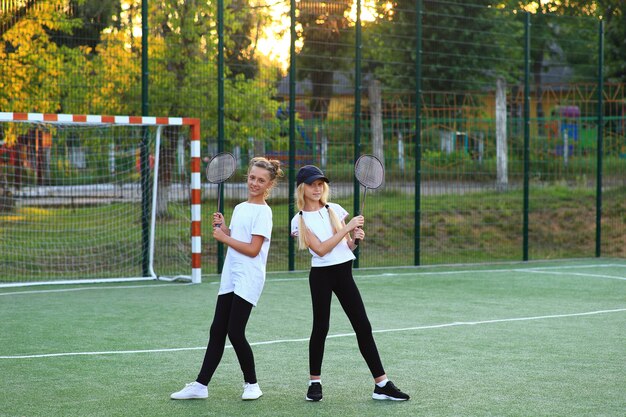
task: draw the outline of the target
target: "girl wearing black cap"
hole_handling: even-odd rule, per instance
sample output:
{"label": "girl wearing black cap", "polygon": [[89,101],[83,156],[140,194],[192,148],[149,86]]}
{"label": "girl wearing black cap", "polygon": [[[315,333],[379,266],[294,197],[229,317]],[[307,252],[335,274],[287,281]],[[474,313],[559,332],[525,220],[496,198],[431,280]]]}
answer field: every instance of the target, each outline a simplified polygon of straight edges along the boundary
{"label": "girl wearing black cap", "polygon": [[364,221],[363,216],[355,216],[346,225],[345,221],[349,213],[338,204],[328,202],[329,190],[329,180],[320,169],[312,165],[305,165],[297,173],[297,205],[300,212],[291,220],[291,235],[298,238],[299,249],[308,249],[312,256],[309,284],[311,293],[313,310],[313,327],[309,343],[309,358],[310,378],[306,401],[318,401],[322,400],[321,370],[325,341],[329,328],[332,292],[337,296],[356,333],[359,348],[374,378],[375,386],[372,398],[378,400],[408,400],[409,396],[398,389],[387,377],[382,365],[363,302],[352,275],[352,263],[355,257],[352,251],[357,247],[352,238],[363,239],[364,235],[362,228]]}

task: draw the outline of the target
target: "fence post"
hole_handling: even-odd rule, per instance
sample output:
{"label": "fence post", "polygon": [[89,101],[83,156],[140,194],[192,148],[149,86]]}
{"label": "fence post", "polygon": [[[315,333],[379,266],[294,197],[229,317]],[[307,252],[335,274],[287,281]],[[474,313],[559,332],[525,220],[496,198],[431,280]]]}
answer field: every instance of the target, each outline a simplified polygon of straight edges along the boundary
{"label": "fence post", "polygon": [[529,179],[530,157],[530,42],[530,25],[530,13],[526,11],[525,18],[525,30],[524,34],[525,38],[524,42],[525,46],[524,57],[524,157],[523,190],[523,261],[529,261],[528,253],[529,205]]}
{"label": "fence post", "polygon": [[[296,22],[296,0],[290,0],[290,57],[289,80],[289,154],[288,185],[289,189],[288,218],[288,230],[291,230],[290,223],[295,214],[295,153],[295,134],[296,130],[295,121],[295,117],[296,71],[296,52],[295,48],[296,34],[295,26]],[[289,238],[288,243],[288,270],[292,272],[295,268],[295,243],[293,238]]]}
{"label": "fence post", "polygon": [[[217,136],[218,153],[224,152],[224,140],[225,136],[224,127],[224,52],[224,0],[217,0],[217,19],[218,41],[218,59],[217,80],[218,84],[217,111],[217,122],[218,132]],[[217,272],[219,275],[222,271],[224,260],[224,244],[218,241],[217,246]],[[217,198],[220,202],[220,207],[218,207],[218,211],[223,213],[224,202],[223,193],[223,187],[218,187],[218,191],[222,194]]]}
{"label": "fence post", "polygon": [[597,92],[598,96],[597,119],[597,155],[596,208],[596,240],[595,257],[601,257],[601,230],[602,202],[603,150],[603,77],[604,51],[604,23],[602,19],[599,22],[598,32],[599,37],[598,66]]}
{"label": "fence post", "polygon": [[[152,197],[152,189],[150,185],[148,138],[149,132],[145,126],[142,130],[142,141],[140,147],[140,168],[141,184],[142,206],[142,215],[141,219],[142,229],[142,276],[146,277],[150,275],[150,261],[149,256],[150,234],[150,205]],[[147,116],[149,112],[149,77],[148,54],[148,37],[149,33],[148,24],[148,0],[142,0],[141,5],[142,27],[142,43],[141,60],[141,108],[142,116]]]}
{"label": "fence post", "polygon": [[416,109],[415,120],[415,187],[414,216],[414,264],[418,267],[421,263],[421,162],[422,156],[421,130],[422,90],[422,0],[416,0],[416,31],[415,90]]}
{"label": "fence post", "polygon": [[[361,0],[357,0],[356,25],[355,56],[355,88],[354,119],[354,163],[358,159],[361,153],[361,82],[361,61],[362,45],[361,10]],[[353,204],[354,213],[359,214],[360,206],[360,185],[355,177],[353,181],[354,193],[353,198],[354,206]],[[359,249],[358,245],[355,251],[356,258],[354,262],[354,267],[359,268]]]}

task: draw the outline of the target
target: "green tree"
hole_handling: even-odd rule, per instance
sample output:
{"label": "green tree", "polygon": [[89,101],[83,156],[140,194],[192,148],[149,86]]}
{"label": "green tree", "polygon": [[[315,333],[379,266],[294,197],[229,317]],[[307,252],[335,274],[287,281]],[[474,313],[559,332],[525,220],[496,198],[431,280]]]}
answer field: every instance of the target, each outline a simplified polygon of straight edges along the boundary
{"label": "green tree", "polygon": [[[153,112],[169,115],[184,115],[203,118],[203,132],[210,137],[216,138],[217,96],[217,49],[215,5],[197,1],[180,2],[167,0],[151,6],[152,23],[151,54],[151,75],[150,106]],[[247,78],[244,73],[234,74],[226,68],[225,95],[228,100],[225,110],[226,134],[232,145],[247,146],[249,137],[278,136],[278,121],[272,119],[278,104],[271,99],[276,96],[274,86],[257,77]],[[237,8],[225,7],[225,27],[234,26],[238,17],[234,12]],[[238,47],[241,43],[226,41],[226,56],[242,54],[227,48]],[[261,118],[266,123],[258,123]]]}
{"label": "green tree", "polygon": [[[485,83],[492,84],[495,77],[502,76],[511,81],[517,80],[520,74],[519,65],[523,49],[511,43],[513,37],[521,37],[523,28],[508,11],[489,7],[494,2],[487,0],[478,0],[470,3],[459,3],[424,1],[422,5],[422,89],[431,91],[466,90],[481,88]],[[373,60],[368,68],[390,89],[414,91],[415,85],[416,33],[416,0],[397,0],[392,13],[365,32],[366,58]],[[379,13],[384,16],[385,4],[381,1]]]}
{"label": "green tree", "polygon": [[30,11],[37,5],[38,1],[36,0],[27,0],[20,4],[16,2],[12,3],[4,2],[0,5],[0,38],[17,23],[30,13]]}
{"label": "green tree", "polygon": [[626,3],[622,0],[570,0],[566,2],[553,2],[557,12],[567,15],[574,16],[592,16],[603,19],[605,23],[605,61],[608,78],[616,82],[626,82],[626,42],[623,41],[626,39]]}
{"label": "green tree", "polygon": [[[59,82],[69,87],[62,90],[61,111],[68,113],[112,114],[139,114],[141,109],[141,39],[134,35],[140,24],[137,18],[140,14],[141,0],[126,1],[126,11],[122,14],[120,1],[106,1],[100,4],[95,0],[84,2],[82,8],[72,12],[82,24],[79,32],[73,33],[65,38],[57,37],[58,41],[69,46],[64,47],[64,70]],[[102,24],[92,25],[93,20],[109,22],[106,26]],[[86,38],[81,38],[80,33],[85,34]]]}
{"label": "green tree", "polygon": [[228,4],[227,13],[239,17],[225,28],[225,38],[227,39],[225,55],[225,61],[230,73],[230,77],[235,77],[240,74],[244,75],[245,79],[250,79],[255,78],[258,74],[259,64],[251,48],[254,43],[253,32],[257,32],[255,27],[262,22],[257,20],[260,16],[260,9],[251,11],[248,0],[233,0]]}
{"label": "green tree", "polygon": [[606,45],[607,73],[608,77],[614,81],[619,82],[626,83],[626,42],[623,41],[626,39],[626,7],[623,2],[615,0],[613,7],[607,7],[603,13],[606,23]]}
{"label": "green tree", "polygon": [[59,45],[64,45],[70,47],[75,47],[83,45],[94,49],[101,41],[101,36],[104,30],[112,27],[119,29],[119,20],[113,19],[121,13],[121,0],[69,0],[66,14],[69,18],[79,20],[82,24],[73,30],[71,34],[60,31],[51,31],[52,40]]}
{"label": "green tree", "polygon": [[63,0],[42,2],[26,2],[24,7],[12,10],[4,3],[8,10],[2,10],[5,17],[0,37],[0,108],[7,111],[55,112],[60,109],[61,86],[58,81],[63,71],[63,49],[51,41],[50,31],[70,33],[82,24],[79,20],[68,17],[64,12],[67,2]]}
{"label": "green tree", "polygon": [[349,61],[346,57],[352,56],[353,44],[349,42],[350,35],[347,29],[355,24],[345,17],[350,8],[352,1],[344,0],[336,2],[325,2],[317,0],[299,2],[299,15],[297,19],[302,28],[299,36],[303,42],[303,46],[297,59],[298,79],[310,78],[312,86],[310,109],[315,117],[325,121],[328,112],[328,108],[333,92],[334,75],[335,71],[345,68]]}
{"label": "green tree", "polygon": [[[150,49],[150,110],[153,114],[177,116],[199,117],[202,121],[203,135],[207,141],[217,137],[217,83],[218,77],[216,64],[217,50],[217,36],[214,25],[216,9],[214,4],[200,1],[186,1],[169,0],[151,4]],[[278,121],[273,118],[278,104],[270,99],[275,96],[273,86],[254,77],[247,78],[243,72],[234,76],[228,67],[224,83],[225,93],[228,100],[225,110],[225,134],[232,146],[248,147],[248,138],[278,137]],[[165,131],[161,160],[163,164],[160,179],[164,185],[169,185],[171,174],[167,167],[172,166],[178,137],[178,128],[172,128]],[[225,27],[236,27],[237,15],[233,13],[238,8],[225,7]],[[228,41],[226,47],[247,47],[241,43]],[[242,55],[231,49],[227,49],[226,56]],[[265,124],[258,123],[262,118],[268,118]]]}
{"label": "green tree", "polygon": [[[133,39],[128,37],[128,33],[122,29],[101,34],[101,41],[94,49],[84,46],[69,49],[65,55],[65,77],[70,88],[64,90],[63,99],[63,112],[74,113],[138,115],[141,111],[141,56],[140,39]],[[82,74],[88,75],[82,83],[75,82]]]}
{"label": "green tree", "polygon": [[[597,21],[591,20],[590,17],[605,18],[605,58],[609,77],[617,81],[626,79],[626,48],[623,41],[625,35],[623,11],[624,5],[622,0],[570,0],[565,2],[557,0],[541,1],[512,1],[511,6],[533,12],[531,32],[531,66],[536,92],[536,110],[538,119],[544,117],[544,112],[542,100],[542,75],[548,55],[555,55],[555,45],[564,49],[563,63],[573,69],[573,79],[594,80],[597,75]],[[565,18],[569,16],[577,17],[574,19]],[[543,123],[538,126],[542,129]]]}

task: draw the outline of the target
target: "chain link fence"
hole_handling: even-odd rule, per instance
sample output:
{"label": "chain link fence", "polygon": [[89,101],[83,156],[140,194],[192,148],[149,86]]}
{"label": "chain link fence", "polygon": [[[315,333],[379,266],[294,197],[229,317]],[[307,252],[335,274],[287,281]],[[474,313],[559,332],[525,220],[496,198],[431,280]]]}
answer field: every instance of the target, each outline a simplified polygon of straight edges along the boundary
{"label": "chain link fence", "polygon": [[[3,14],[0,23],[0,111],[26,112],[186,116],[202,120],[202,154],[205,159],[226,149],[239,159],[239,172],[226,186],[224,212],[228,216],[236,203],[246,198],[245,172],[249,158],[260,154],[283,161],[286,175],[269,202],[274,210],[274,227],[270,270],[306,269],[309,255],[296,249],[289,235],[296,169],[305,164],[318,164],[331,180],[332,199],[354,213],[359,211],[362,195],[353,178],[353,163],[360,154],[372,153],[385,162],[385,186],[369,195],[365,210],[367,237],[359,249],[357,266],[368,267],[511,261],[602,256],[626,258],[626,84],[604,79],[603,22],[595,18],[535,13],[477,0],[469,2],[423,1],[374,2],[264,1],[172,2],[109,1],[80,3],[55,0],[46,2],[2,2]],[[217,272],[224,252],[210,239],[209,221],[215,203],[205,194],[203,272]],[[31,166],[16,167],[10,155],[20,144],[7,126],[0,133],[0,171],[5,179],[16,169],[33,170]],[[5,180],[0,189],[7,196],[13,187]]]}

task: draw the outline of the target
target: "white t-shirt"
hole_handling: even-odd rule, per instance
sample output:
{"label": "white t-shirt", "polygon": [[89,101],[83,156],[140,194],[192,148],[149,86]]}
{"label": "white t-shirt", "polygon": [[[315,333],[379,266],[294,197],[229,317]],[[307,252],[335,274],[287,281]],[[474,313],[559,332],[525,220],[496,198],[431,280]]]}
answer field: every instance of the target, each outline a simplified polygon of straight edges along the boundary
{"label": "white t-shirt", "polygon": [[[313,232],[322,243],[334,235],[328,210],[323,206],[320,210],[311,212],[303,211],[302,214],[304,222],[307,228]],[[311,264],[314,267],[328,266],[340,264],[355,259],[353,252],[349,248],[347,241],[345,238],[328,253],[321,257],[309,248],[312,257]],[[333,203],[328,203],[341,222],[350,214],[344,208],[337,204]],[[298,236],[299,220],[300,215],[298,212],[291,221],[291,236]]]}
{"label": "white t-shirt", "polygon": [[220,286],[218,294],[220,295],[232,292],[256,306],[262,292],[265,280],[267,258],[270,246],[270,242],[273,223],[271,209],[268,205],[254,204],[246,202],[242,202],[235,207],[229,228],[231,237],[242,242],[251,243],[253,234],[265,237],[259,255],[253,258],[238,252],[232,248],[228,247],[221,276]]}

